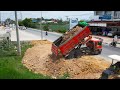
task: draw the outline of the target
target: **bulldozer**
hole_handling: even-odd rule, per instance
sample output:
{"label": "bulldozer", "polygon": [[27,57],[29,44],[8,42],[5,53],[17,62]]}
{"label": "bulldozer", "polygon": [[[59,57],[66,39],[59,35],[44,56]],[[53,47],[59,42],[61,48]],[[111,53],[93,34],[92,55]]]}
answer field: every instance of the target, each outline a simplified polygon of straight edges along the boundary
{"label": "bulldozer", "polygon": [[117,61],[114,65],[112,61],[112,63],[109,67],[108,69],[107,67],[106,71],[105,69],[101,75],[100,79],[120,79],[120,61]]}

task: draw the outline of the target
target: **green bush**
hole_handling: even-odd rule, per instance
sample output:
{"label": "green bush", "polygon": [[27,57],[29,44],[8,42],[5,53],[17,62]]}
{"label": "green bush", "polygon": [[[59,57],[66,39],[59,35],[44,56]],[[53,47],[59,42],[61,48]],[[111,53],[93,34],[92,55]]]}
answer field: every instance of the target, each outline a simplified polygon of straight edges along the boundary
{"label": "green bush", "polygon": [[46,31],[49,31],[49,27],[50,26],[46,25],[44,27],[43,25],[43,29]]}
{"label": "green bush", "polygon": [[35,23],[30,23],[29,27],[34,28],[36,28],[37,27]]}
{"label": "green bush", "polygon": [[34,28],[38,27],[36,25],[38,24],[34,23],[33,23],[31,19],[25,18],[27,19],[22,20],[24,21],[19,21],[19,25],[22,26]]}
{"label": "green bush", "polygon": [[67,31],[64,29],[60,29],[56,31],[60,33],[65,33]]}
{"label": "green bush", "polygon": [[7,40],[4,40],[0,42],[0,56],[5,56],[16,55],[16,51],[15,47],[11,42]]}

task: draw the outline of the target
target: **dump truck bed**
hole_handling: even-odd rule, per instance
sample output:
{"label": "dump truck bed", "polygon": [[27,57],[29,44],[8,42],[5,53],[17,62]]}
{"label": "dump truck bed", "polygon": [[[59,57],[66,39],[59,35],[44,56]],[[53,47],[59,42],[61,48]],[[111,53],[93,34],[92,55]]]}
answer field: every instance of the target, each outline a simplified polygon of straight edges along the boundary
{"label": "dump truck bed", "polygon": [[78,45],[83,41],[81,40],[85,40],[83,39],[91,34],[89,27],[85,27],[81,30],[77,30],[79,31],[72,36],[73,37],[68,38],[65,42],[61,43],[63,38],[63,36],[59,37],[58,39],[53,42],[52,47],[52,51],[57,57],[60,52],[63,56],[64,56],[68,54],[70,54],[68,53],[72,50]]}

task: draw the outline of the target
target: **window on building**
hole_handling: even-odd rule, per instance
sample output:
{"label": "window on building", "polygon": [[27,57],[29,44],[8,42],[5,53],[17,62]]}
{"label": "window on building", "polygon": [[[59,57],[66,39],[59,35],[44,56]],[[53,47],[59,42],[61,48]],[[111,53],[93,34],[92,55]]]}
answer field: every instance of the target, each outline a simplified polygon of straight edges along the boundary
{"label": "window on building", "polygon": [[103,15],[103,11],[96,11],[96,15]]}
{"label": "window on building", "polygon": [[112,13],[112,11],[105,11],[106,16],[107,15],[111,15]]}
{"label": "window on building", "polygon": [[115,19],[120,19],[120,11],[115,11],[114,15]]}

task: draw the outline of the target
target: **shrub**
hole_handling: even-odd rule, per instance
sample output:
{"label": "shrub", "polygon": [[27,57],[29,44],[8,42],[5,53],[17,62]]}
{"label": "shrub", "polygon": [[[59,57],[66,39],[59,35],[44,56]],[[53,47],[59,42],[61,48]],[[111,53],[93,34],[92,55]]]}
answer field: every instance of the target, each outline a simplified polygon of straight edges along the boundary
{"label": "shrub", "polygon": [[30,23],[30,26],[28,27],[35,28],[37,27],[35,23]]}
{"label": "shrub", "polygon": [[0,42],[0,56],[5,56],[16,55],[16,50],[14,45],[9,41],[4,39],[4,40]]}
{"label": "shrub", "polygon": [[49,27],[50,26],[46,25],[42,28],[46,31],[49,31]]}
{"label": "shrub", "polygon": [[64,29],[63,29],[56,30],[60,33],[65,33],[67,31]]}

